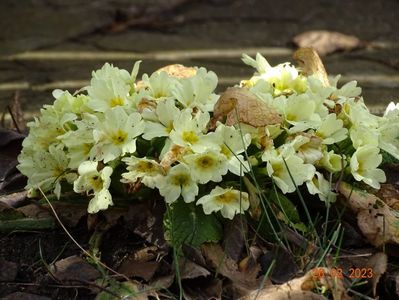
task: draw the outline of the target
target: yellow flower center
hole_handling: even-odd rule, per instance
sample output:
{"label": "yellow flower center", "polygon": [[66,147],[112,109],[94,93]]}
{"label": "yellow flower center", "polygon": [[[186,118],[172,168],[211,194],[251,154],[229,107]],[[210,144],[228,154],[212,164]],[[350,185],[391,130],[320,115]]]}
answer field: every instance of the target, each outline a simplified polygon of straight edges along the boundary
{"label": "yellow flower center", "polygon": [[83,152],[85,155],[89,155],[91,149],[93,145],[94,144],[88,143],[84,143],[83,146]]}
{"label": "yellow flower center", "polygon": [[94,191],[100,191],[103,187],[103,181],[101,177],[97,174],[95,175],[90,177],[89,181],[91,186],[92,187]]}
{"label": "yellow flower center", "polygon": [[214,158],[209,156],[204,156],[197,159],[196,164],[199,168],[203,169],[207,169],[212,168],[215,164],[216,163]]}
{"label": "yellow flower center", "polygon": [[169,123],[166,127],[165,129],[167,133],[170,133],[173,129],[174,128],[173,125],[173,121],[169,122]]}
{"label": "yellow flower center", "polygon": [[139,172],[149,174],[154,173],[158,173],[159,171],[159,170],[158,166],[153,163],[149,161],[140,161],[135,165],[135,169]]}
{"label": "yellow flower center", "polygon": [[191,144],[195,144],[199,139],[197,135],[194,131],[185,131],[184,133],[183,131],[182,137],[183,141],[184,141]]}
{"label": "yellow flower center", "polygon": [[124,100],[119,96],[115,97],[110,100],[110,105],[111,107],[122,106],[124,105]]}
{"label": "yellow flower center", "polygon": [[225,203],[223,204],[228,204],[236,201],[237,199],[236,195],[235,193],[231,191],[227,191],[226,193],[216,196],[215,199],[218,202]]}
{"label": "yellow flower center", "polygon": [[171,180],[173,185],[182,186],[187,186],[190,181],[190,177],[187,175],[189,174],[181,173],[173,176]]}
{"label": "yellow flower center", "polygon": [[228,158],[230,158],[232,156],[232,152],[230,150],[226,145],[222,145],[221,148],[220,152],[226,156]]}
{"label": "yellow flower center", "polygon": [[119,129],[111,135],[111,140],[112,140],[114,144],[119,145],[125,143],[126,140],[128,136],[128,134],[124,131],[120,129]]}

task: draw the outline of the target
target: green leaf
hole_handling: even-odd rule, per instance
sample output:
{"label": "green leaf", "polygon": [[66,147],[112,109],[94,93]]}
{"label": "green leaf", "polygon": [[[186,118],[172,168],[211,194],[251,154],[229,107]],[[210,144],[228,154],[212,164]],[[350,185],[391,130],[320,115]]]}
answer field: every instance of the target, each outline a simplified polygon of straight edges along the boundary
{"label": "green leaf", "polygon": [[301,222],[300,217],[295,205],[283,194],[278,191],[272,190],[270,190],[267,195],[267,199],[271,200],[276,206],[277,208],[281,213],[279,216],[282,217],[285,222],[289,224],[289,223],[293,223],[293,224]]}
{"label": "green leaf", "polygon": [[166,236],[173,246],[179,249],[184,244],[188,244],[197,247],[206,242],[216,242],[221,239],[223,232],[222,226],[214,214],[209,215],[205,215],[201,206],[197,206],[193,203],[186,203],[181,199],[169,207],[164,220]]}

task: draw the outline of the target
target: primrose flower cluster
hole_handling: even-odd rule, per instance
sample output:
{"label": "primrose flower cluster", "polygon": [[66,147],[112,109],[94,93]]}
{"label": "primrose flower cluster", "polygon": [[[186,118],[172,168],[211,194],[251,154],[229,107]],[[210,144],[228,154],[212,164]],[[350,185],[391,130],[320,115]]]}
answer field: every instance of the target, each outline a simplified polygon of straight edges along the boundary
{"label": "primrose flower cluster", "polygon": [[253,77],[240,83],[239,87],[255,95],[258,101],[281,116],[281,122],[257,128],[251,125],[238,122],[232,125],[218,121],[214,127],[210,126],[215,113],[214,108],[220,97],[215,92],[218,80],[216,74],[203,68],[191,68],[188,76],[174,76],[164,70],[143,75],[141,81],[136,82],[139,66],[137,61],[131,73],[108,64],[93,73],[90,85],[73,94],[66,91],[54,90],[54,105],[45,105],[39,117],[29,124],[30,132],[23,144],[23,150],[19,157],[19,170],[28,177],[27,189],[32,197],[39,188],[44,192],[53,192],[60,198],[61,189],[72,187],[75,193],[85,193],[91,197],[87,211],[92,214],[113,205],[112,192],[113,182],[118,181],[128,185],[140,184],[152,189],[157,189],[168,205],[179,200],[203,206],[205,214],[220,212],[223,217],[231,219],[237,214],[244,213],[250,206],[249,195],[240,184],[240,177],[250,175],[255,168],[267,177],[265,186],[273,181],[282,193],[290,193],[303,184],[310,193],[325,201],[334,201],[333,183],[338,177],[346,176],[378,189],[385,180],[385,173],[378,168],[382,161],[381,149],[399,160],[399,106],[391,105],[383,117],[371,115],[360,96],[361,90],[353,81],[337,89],[337,78],[327,87],[315,76],[305,76],[288,63],[272,67],[259,53],[254,60],[245,54],[242,61],[258,70]]}

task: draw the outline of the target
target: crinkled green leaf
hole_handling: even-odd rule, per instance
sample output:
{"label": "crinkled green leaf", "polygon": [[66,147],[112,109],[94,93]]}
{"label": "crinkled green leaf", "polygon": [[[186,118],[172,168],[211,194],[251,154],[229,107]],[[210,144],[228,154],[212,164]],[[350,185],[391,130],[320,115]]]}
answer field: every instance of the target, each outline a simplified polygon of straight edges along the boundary
{"label": "crinkled green leaf", "polygon": [[184,244],[188,244],[196,247],[206,242],[216,242],[220,240],[223,233],[222,226],[214,214],[209,215],[205,215],[201,206],[197,206],[193,203],[186,203],[180,199],[179,201],[173,204],[165,214],[165,228],[167,239],[171,242],[174,247],[179,248]]}

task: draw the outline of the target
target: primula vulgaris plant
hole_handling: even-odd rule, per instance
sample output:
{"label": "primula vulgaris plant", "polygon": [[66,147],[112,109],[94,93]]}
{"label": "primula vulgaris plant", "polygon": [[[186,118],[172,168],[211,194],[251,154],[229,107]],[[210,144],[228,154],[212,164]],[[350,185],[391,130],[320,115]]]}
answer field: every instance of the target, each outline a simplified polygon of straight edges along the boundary
{"label": "primula vulgaris plant", "polygon": [[[283,194],[294,192],[297,187],[304,185],[310,193],[327,202],[335,201],[334,182],[342,178],[360,181],[376,189],[386,180],[384,172],[378,168],[382,161],[382,150],[399,160],[399,107],[391,104],[382,118],[371,114],[360,96],[361,90],[353,80],[338,89],[336,77],[331,84],[325,84],[315,76],[307,76],[287,62],[273,67],[259,53],[255,60],[244,54],[243,62],[257,69],[253,77],[240,83],[238,87],[251,94],[272,113],[280,116],[280,122],[255,128],[251,122],[238,122],[228,125],[220,120],[212,127],[210,123],[217,112],[213,110],[220,96],[215,93],[218,81],[216,74],[203,68],[195,68],[184,78],[175,77],[163,71],[143,76],[141,82],[135,83],[140,63],[136,63],[131,74],[108,64],[93,73],[90,85],[72,95],[67,91],[54,90],[54,105],[45,105],[39,117],[29,124],[30,132],[23,144],[23,150],[19,158],[19,170],[28,177],[27,188],[32,196],[38,188],[45,192],[53,192],[60,198],[61,187],[68,183],[76,193],[85,193],[91,197],[87,212],[94,213],[106,209],[113,204],[111,192],[114,180],[128,185],[141,184],[152,189],[157,189],[168,205],[180,200],[201,205],[205,214],[220,212],[223,217],[231,219],[237,214],[244,213],[250,206],[249,196],[240,178],[248,173],[263,188],[271,187],[273,181]],[[239,114],[244,112],[233,109],[232,113]],[[124,170],[115,173],[116,168]],[[252,111],[245,111],[250,116]]]}

